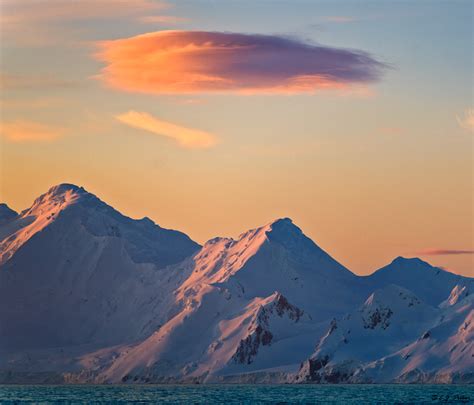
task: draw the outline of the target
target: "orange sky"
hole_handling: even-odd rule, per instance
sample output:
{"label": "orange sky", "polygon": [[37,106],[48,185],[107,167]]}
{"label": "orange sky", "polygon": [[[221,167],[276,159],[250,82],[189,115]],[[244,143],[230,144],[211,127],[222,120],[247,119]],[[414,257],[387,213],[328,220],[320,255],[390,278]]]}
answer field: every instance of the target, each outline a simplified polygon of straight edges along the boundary
{"label": "orange sky", "polygon": [[352,2],[283,2],[168,2],[148,0],[127,3],[120,0],[80,1],[50,0],[25,2],[3,0],[0,4],[1,29],[0,78],[0,200],[21,211],[52,185],[66,181],[81,185],[132,218],[148,216],[162,226],[182,230],[201,243],[214,236],[232,236],[280,217],[290,217],[318,244],[355,273],[368,274],[399,256],[418,257],[458,273],[473,276],[473,181],[472,8],[463,0],[451,7],[442,3],[429,7],[421,1],[410,8],[389,1],[356,8]]}

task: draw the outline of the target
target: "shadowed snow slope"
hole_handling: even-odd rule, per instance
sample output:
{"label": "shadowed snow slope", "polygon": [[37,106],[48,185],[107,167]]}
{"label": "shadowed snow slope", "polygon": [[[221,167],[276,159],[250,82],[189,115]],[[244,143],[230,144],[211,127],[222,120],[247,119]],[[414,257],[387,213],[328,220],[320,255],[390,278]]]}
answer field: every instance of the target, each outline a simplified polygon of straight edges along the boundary
{"label": "shadowed snow slope", "polygon": [[11,209],[4,203],[0,203],[0,225],[2,225],[12,220],[18,216],[18,215],[15,211]]}
{"label": "shadowed snow slope", "polygon": [[427,303],[433,305],[437,305],[448,296],[453,288],[458,284],[462,284],[463,280],[472,285],[473,279],[451,273],[440,268],[434,267],[418,258],[409,258],[398,257],[388,265],[380,269],[371,275],[364,278],[372,290],[382,285],[392,284],[396,284],[410,290],[421,299]]}
{"label": "shadowed snow slope", "polygon": [[2,327],[0,331],[0,347],[39,348],[81,344],[94,342],[115,343],[141,336],[155,316],[151,308],[159,302],[168,279],[173,278],[173,272],[165,267],[180,261],[193,254],[200,246],[181,233],[162,229],[149,220],[133,220],[122,215],[83,189],[72,185],[62,184],[51,189],[35,201],[31,207],[1,228],[4,233],[0,245],[0,314]]}
{"label": "shadowed snow slope", "polygon": [[[174,382],[179,381],[224,382],[272,381],[321,382],[469,380],[472,367],[472,302],[469,298],[473,280],[438,269],[418,259],[398,259],[367,277],[356,276],[322,250],[287,217],[241,234],[237,239],[214,238],[201,247],[182,233],[161,228],[148,219],[134,220],[123,215],[80,187],[63,184],[52,188],[20,215],[0,204],[0,382]],[[428,330],[430,338],[419,340]]]}

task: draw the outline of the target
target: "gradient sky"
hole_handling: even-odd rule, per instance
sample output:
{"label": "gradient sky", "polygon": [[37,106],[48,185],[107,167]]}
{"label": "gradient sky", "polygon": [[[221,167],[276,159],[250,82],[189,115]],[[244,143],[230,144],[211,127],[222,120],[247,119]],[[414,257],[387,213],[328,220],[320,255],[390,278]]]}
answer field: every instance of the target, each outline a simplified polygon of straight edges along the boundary
{"label": "gradient sky", "polygon": [[137,218],[148,216],[162,226],[182,230],[201,243],[214,236],[232,236],[280,217],[291,217],[314,241],[353,272],[368,274],[399,256],[417,256],[457,273],[474,276],[473,155],[474,126],[473,75],[473,1],[280,1],[254,0],[132,1],[0,0],[1,53],[0,200],[19,211],[29,206],[35,198],[56,183],[67,182],[81,185],[125,214]]}

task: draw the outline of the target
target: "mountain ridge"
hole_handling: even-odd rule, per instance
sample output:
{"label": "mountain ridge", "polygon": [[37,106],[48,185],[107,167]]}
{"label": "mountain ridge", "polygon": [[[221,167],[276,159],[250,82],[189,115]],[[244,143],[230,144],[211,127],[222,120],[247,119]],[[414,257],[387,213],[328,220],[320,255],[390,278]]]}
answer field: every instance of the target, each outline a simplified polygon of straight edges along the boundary
{"label": "mountain ridge", "polygon": [[[46,370],[64,381],[106,383],[257,381],[278,378],[280,382],[335,382],[419,380],[430,381],[439,377],[441,371],[449,374],[447,381],[455,378],[453,372],[470,378],[465,366],[471,360],[459,350],[471,350],[471,334],[449,326],[469,320],[473,302],[468,300],[474,280],[447,272],[418,259],[395,258],[391,263],[368,276],[358,276],[339,263],[310,239],[288,218],[281,218],[242,233],[237,239],[219,237],[211,239],[201,246],[180,232],[161,228],[148,218],[136,220],[125,216],[81,187],[64,183],[53,187],[36,199],[32,206],[0,225],[0,324],[5,325],[0,330],[0,382],[5,374],[21,383],[25,371],[40,381]],[[368,351],[367,357],[359,357],[350,350],[354,343],[344,330],[359,331],[360,339],[394,364],[389,378],[378,366],[382,360]],[[434,317],[444,315],[451,323],[441,322],[439,328],[448,331],[429,349],[416,343],[418,336],[424,334],[422,318],[434,327]],[[406,351],[404,344],[412,344],[423,360],[424,368],[411,367],[409,376],[399,367],[398,351]],[[443,347],[457,341],[456,357],[443,356],[443,369],[437,370],[430,365],[435,348]],[[456,359],[462,359],[464,369],[451,364]],[[344,318],[348,314],[358,321],[353,325]],[[350,373],[349,378],[335,378],[342,373]],[[338,359],[349,360],[342,369]],[[419,319],[410,327],[409,319]],[[327,335],[336,326],[337,331]]]}

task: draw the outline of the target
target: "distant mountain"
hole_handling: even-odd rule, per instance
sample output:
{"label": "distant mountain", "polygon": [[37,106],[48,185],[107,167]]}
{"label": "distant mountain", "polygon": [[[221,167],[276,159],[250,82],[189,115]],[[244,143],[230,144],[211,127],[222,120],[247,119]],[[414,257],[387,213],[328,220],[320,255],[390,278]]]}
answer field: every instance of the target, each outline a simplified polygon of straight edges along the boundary
{"label": "distant mountain", "polygon": [[0,382],[108,382],[119,383],[176,382],[331,382],[457,381],[474,380],[469,370],[473,367],[471,327],[473,279],[452,274],[415,259],[400,258],[369,276],[356,276],[316,245],[287,217],[241,234],[237,239],[215,237],[201,247],[183,233],[161,228],[149,219],[135,220],[124,216],[82,188],[67,183],[52,188],[19,215],[0,204]]}
{"label": "distant mountain", "polygon": [[[396,284],[410,290],[421,299],[427,303],[433,305],[437,305],[448,296],[453,288],[459,284],[463,284],[465,277],[451,273],[440,268],[434,267],[428,263],[418,258],[408,258],[398,257],[388,265],[380,269],[366,278],[368,285],[372,290],[381,286],[389,284]],[[470,284],[474,280],[471,279]]]}

